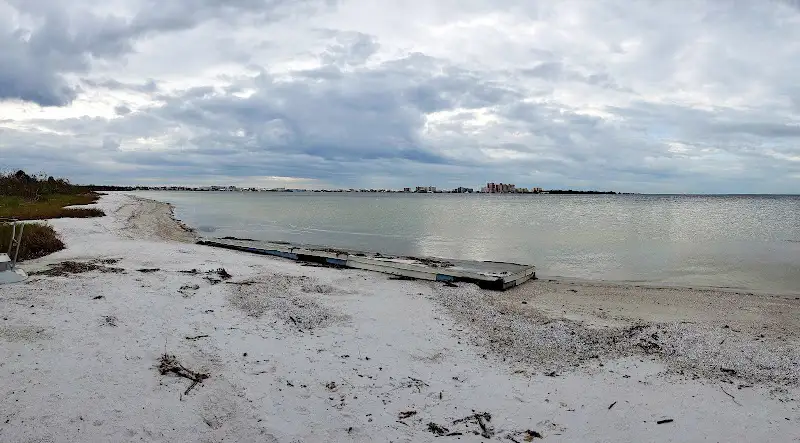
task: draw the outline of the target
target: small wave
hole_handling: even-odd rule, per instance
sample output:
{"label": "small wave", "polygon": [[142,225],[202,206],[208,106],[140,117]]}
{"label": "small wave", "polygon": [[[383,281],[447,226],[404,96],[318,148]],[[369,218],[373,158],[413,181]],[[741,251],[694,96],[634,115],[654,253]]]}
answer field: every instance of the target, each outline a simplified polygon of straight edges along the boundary
{"label": "small wave", "polygon": [[795,243],[800,243],[800,239],[788,239],[785,241]]}

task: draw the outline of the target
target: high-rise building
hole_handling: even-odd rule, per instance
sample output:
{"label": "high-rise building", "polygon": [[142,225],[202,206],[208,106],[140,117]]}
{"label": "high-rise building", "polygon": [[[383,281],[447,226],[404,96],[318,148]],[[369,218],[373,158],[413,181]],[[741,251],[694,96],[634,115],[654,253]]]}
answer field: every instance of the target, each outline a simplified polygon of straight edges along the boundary
{"label": "high-rise building", "polygon": [[491,193],[511,193],[515,192],[516,186],[513,184],[495,183],[491,182],[486,184],[486,192]]}

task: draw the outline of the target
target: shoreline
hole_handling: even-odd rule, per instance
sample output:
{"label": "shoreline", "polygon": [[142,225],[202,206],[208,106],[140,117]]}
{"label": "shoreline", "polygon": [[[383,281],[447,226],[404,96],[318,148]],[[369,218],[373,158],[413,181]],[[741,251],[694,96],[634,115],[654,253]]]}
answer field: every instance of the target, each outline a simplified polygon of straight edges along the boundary
{"label": "shoreline", "polygon": [[[96,219],[63,219],[50,222],[63,236],[68,249],[21,266],[43,269],[70,260],[94,265],[88,272],[33,276],[27,283],[0,287],[3,393],[0,415],[0,439],[7,441],[34,438],[55,441],[179,440],[184,441],[440,441],[430,422],[468,441],[486,441],[474,414],[487,412],[491,441],[525,441],[528,429],[542,435],[545,441],[786,441],[799,430],[800,301],[779,297],[672,288],[660,289],[542,279],[503,292],[483,291],[468,283],[450,287],[432,282],[389,280],[386,275],[363,271],[313,267],[286,260],[195,245],[170,214],[169,207],[114,193],[96,203],[109,215]],[[188,379],[158,373],[159,355],[172,354],[187,368],[210,375],[187,392]]]}

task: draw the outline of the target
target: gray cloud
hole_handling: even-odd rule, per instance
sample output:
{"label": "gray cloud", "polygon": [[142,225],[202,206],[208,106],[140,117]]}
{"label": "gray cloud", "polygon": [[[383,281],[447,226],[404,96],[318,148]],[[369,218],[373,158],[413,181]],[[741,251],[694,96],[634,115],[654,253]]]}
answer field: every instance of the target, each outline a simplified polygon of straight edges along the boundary
{"label": "gray cloud", "polygon": [[135,92],[146,94],[159,92],[159,88],[157,84],[152,78],[140,83],[127,83],[112,79],[83,79],[81,83],[86,87],[102,89],[119,90]]}
{"label": "gray cloud", "polygon": [[[264,23],[283,17],[289,0],[185,0],[170,2],[149,0],[131,1],[135,11],[133,17],[94,14],[91,10],[92,2],[78,0],[67,5],[57,0],[44,0],[38,1],[14,0],[0,5],[0,12],[15,13],[42,23],[38,26],[28,27],[10,22],[0,22],[0,99],[17,99],[36,103],[42,106],[63,106],[73,102],[80,88],[68,81],[66,76],[71,73],[87,73],[94,59],[114,59],[132,52],[137,40],[167,32],[175,32],[191,29],[207,21],[219,21],[234,25],[243,15],[255,13]],[[319,2],[303,1],[300,5],[307,7],[316,6]]]}
{"label": "gray cloud", "polygon": [[[667,2],[568,1],[551,4],[518,1],[412,2],[403,6],[362,1],[214,0],[117,0],[112,10],[95,1],[0,1],[0,132],[0,162],[106,182],[235,180],[239,177],[277,176],[309,178],[330,186],[476,185],[486,181],[514,181],[523,186],[613,188],[623,190],[694,192],[784,192],[800,189],[800,94],[793,76],[800,68],[800,50],[789,42],[800,40],[800,27],[781,25],[800,18],[800,10],[778,1],[732,6],[707,1],[681,5]],[[61,109],[29,112],[25,102]]]}
{"label": "gray cloud", "polygon": [[117,105],[119,106],[115,106],[114,111],[115,111],[117,115],[124,116],[129,114],[133,111],[127,106],[123,105]]}

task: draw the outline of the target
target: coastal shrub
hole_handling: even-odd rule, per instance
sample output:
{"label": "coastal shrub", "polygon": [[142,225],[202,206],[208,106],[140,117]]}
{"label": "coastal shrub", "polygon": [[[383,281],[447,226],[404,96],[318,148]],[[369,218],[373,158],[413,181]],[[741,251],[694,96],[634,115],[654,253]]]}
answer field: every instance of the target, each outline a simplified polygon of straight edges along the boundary
{"label": "coastal shrub", "polygon": [[72,185],[66,179],[59,179],[41,174],[32,176],[20,170],[13,173],[0,173],[0,217],[11,217],[23,220],[34,220],[69,217],[95,217],[105,215],[102,210],[95,208],[65,208],[66,206],[91,204],[99,199],[100,194],[91,191],[88,187]]}
{"label": "coastal shrub", "polygon": [[0,217],[10,217],[22,220],[39,220],[70,217],[78,218],[95,217],[106,215],[103,211],[97,208],[65,208],[65,206],[90,204],[96,202],[100,196],[96,194],[78,194],[68,195],[54,195],[42,196],[37,200],[29,200],[16,196],[0,195]]}
{"label": "coastal shrub", "polygon": [[20,170],[12,173],[0,173],[0,196],[12,196],[21,197],[26,200],[39,200],[41,197],[51,195],[66,195],[86,194],[92,192],[88,187],[73,185],[68,180],[61,178],[55,178],[44,174],[34,175],[30,175]]}
{"label": "coastal shrub", "polygon": [[[65,248],[65,246],[57,232],[52,227],[47,224],[41,223],[26,223],[24,227],[23,236],[20,246],[18,260],[21,261],[42,257]],[[12,228],[10,224],[0,224],[0,252],[7,252],[11,238]],[[17,229],[21,228],[18,223]]]}

